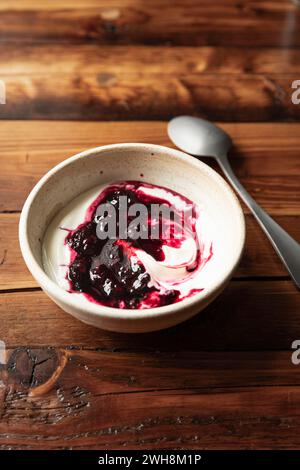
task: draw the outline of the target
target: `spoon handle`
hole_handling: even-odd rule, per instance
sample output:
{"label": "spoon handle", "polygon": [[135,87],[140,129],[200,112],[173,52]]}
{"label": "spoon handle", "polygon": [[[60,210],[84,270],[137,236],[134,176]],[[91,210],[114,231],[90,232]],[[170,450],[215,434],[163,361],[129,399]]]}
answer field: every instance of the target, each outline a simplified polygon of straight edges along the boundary
{"label": "spoon handle", "polygon": [[242,199],[252,212],[258,222],[268,237],[283,263],[286,267],[297,286],[300,290],[300,244],[295,240],[276,222],[259,206],[242,185],[234,173],[230,165],[226,155],[221,157],[217,158],[219,164],[228,179],[239,194]]}

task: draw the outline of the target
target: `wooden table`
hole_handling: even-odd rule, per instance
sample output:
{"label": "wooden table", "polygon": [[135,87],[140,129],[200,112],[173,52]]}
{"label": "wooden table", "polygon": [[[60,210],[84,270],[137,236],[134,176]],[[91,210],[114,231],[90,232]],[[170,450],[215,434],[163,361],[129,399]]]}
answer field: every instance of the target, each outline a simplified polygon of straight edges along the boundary
{"label": "wooden table", "polygon": [[292,81],[300,78],[300,11],[288,0],[239,1],[235,0],[151,0],[78,0],[2,0],[0,6],[0,77],[6,83],[7,103],[0,106],[1,169],[0,174],[1,243],[0,258],[1,317],[0,338],[5,342],[7,364],[1,366],[2,382],[0,389],[0,449],[132,449],[297,448],[300,444],[300,367],[291,363],[291,343],[300,337],[300,295],[267,240],[245,207],[248,232],[246,250],[240,266],[228,288],[210,307],[189,322],[162,332],[140,335],[113,334],[84,325],[59,309],[39,288],[27,270],[20,254],[17,233],[19,214],[26,196],[37,180],[50,168],[70,155],[94,146],[117,142],[149,142],[171,146],[166,133],[166,120],[180,113],[199,115],[218,122],[233,136],[235,147],[231,155],[234,168],[251,194],[292,235],[300,241],[300,106],[291,102]]}

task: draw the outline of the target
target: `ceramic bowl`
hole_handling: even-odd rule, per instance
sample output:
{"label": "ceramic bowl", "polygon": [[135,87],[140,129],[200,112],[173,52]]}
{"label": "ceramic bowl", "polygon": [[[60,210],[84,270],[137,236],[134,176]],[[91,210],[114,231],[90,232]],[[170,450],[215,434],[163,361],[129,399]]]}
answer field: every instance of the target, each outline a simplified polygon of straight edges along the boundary
{"label": "ceramic bowl", "polygon": [[[221,176],[204,163],[180,151],[165,147],[149,144],[126,143],[100,147],[88,150],[69,158],[52,169],[38,182],[29,195],[22,210],[19,227],[19,237],[22,253],[28,268],[37,282],[48,296],[64,310],[83,322],[108,330],[122,332],[144,332],[158,330],[175,325],[197,314],[219,295],[228,282],[239,262],[245,242],[245,226],[243,213],[237,198],[230,187]],[[67,204],[81,193],[95,186],[115,182],[121,180],[139,180],[169,188],[178,192],[197,203],[208,213],[212,223],[212,233],[215,263],[210,264],[210,272],[204,290],[193,296],[171,305],[143,310],[118,309],[99,305],[91,302],[83,305],[78,299],[79,295],[66,292],[48,277],[43,268],[42,259],[42,244],[45,230],[55,215]]]}

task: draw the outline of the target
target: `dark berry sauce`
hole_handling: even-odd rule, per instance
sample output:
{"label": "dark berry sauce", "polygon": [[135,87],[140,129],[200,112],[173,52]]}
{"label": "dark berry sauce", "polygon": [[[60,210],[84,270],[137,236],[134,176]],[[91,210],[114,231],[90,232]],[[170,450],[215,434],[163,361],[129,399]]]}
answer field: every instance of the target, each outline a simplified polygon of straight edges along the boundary
{"label": "dark berry sauce", "polygon": [[[91,301],[104,305],[117,308],[140,309],[167,305],[182,300],[179,289],[160,289],[150,282],[150,276],[136,254],[137,250],[142,250],[153,257],[158,262],[162,262],[165,258],[163,247],[166,245],[180,248],[182,240],[175,237],[176,222],[166,221],[161,213],[157,219],[148,218],[146,226],[139,227],[141,232],[147,232],[148,238],[140,237],[136,239],[133,235],[130,223],[134,221],[136,216],[128,216],[128,223],[125,237],[119,237],[120,222],[119,213],[120,196],[126,196],[128,209],[134,204],[142,204],[147,207],[150,215],[152,203],[170,206],[170,201],[149,195],[141,190],[141,186],[145,188],[155,188],[154,186],[136,181],[129,181],[111,185],[101,192],[87,210],[84,222],[66,235],[65,242],[71,250],[70,262],[67,275],[70,286],[70,292],[81,292]],[[98,214],[97,209],[102,204],[110,204],[116,209],[116,237],[112,239],[108,238],[102,239],[98,238],[97,226],[101,228],[102,221]],[[171,190],[166,190],[172,194],[178,196],[187,204],[192,206],[191,216],[189,222],[189,230],[195,234],[196,207],[192,202]],[[188,272],[194,271],[202,260],[199,248],[194,265],[189,267]],[[151,236],[151,226],[159,224],[159,238]],[[189,295],[193,295],[203,289],[193,289]],[[183,217],[183,213],[178,213],[178,220]],[[168,237],[163,236],[169,227]]]}

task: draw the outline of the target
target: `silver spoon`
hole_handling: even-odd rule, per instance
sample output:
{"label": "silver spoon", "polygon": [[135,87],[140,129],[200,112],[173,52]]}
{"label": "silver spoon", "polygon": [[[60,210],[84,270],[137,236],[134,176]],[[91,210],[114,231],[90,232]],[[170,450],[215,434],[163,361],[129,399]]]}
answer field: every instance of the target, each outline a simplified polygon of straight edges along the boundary
{"label": "silver spoon", "polygon": [[170,138],[177,147],[194,156],[199,156],[212,157],[216,159],[226,176],[245,203],[249,208],[268,237],[277,253],[289,272],[297,287],[300,288],[300,245],[277,223],[262,209],[248,193],[239,181],[233,171],[228,161],[227,154],[232,145],[232,140],[224,131],[210,122],[202,119],[188,116],[180,116],[171,120],[168,125],[168,133]]}

